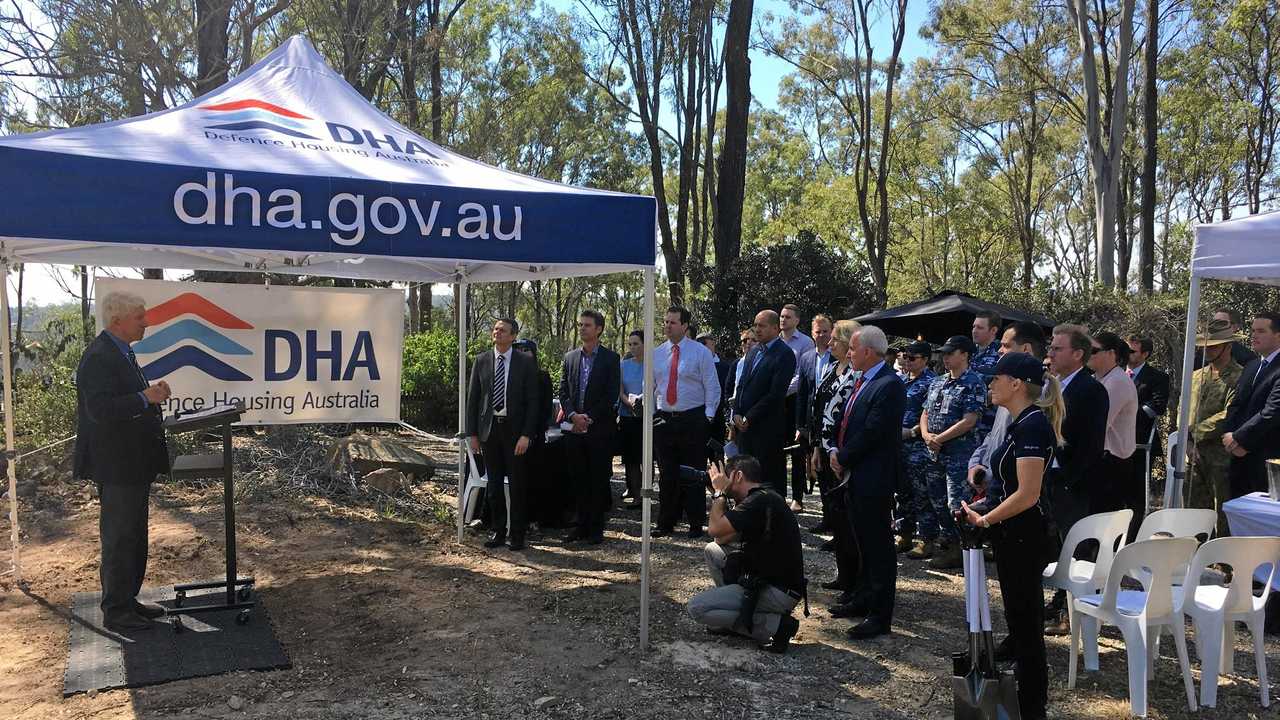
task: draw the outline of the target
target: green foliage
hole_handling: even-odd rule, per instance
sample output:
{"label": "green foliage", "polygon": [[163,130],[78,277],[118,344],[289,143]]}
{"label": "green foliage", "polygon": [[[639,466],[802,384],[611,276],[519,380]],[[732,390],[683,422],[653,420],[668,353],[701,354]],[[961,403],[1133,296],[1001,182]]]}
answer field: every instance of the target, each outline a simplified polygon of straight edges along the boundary
{"label": "green foliage", "polygon": [[15,374],[15,419],[16,441],[20,450],[31,450],[75,434],[77,400],[74,376],[85,342],[78,308],[67,307],[56,310],[43,324],[40,342],[24,343],[21,353],[30,361],[31,370]]}

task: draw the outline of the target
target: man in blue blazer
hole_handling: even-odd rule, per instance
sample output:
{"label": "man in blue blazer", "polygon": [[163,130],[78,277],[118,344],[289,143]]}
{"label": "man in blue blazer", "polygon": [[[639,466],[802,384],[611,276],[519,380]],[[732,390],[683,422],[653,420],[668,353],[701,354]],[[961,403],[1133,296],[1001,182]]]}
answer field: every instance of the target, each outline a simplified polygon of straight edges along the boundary
{"label": "man in blue blazer", "polygon": [[851,366],[861,373],[838,421],[836,448],[829,453],[832,470],[845,485],[854,533],[862,553],[859,582],[852,600],[843,609],[846,616],[864,616],[864,620],[846,631],[851,639],[869,638],[890,633],[896,589],[896,560],[892,529],[892,514],[901,453],[901,420],[906,404],[905,385],[892,367],[884,361],[889,344],[883,331],[874,326],[862,326],[852,336],[849,353]]}
{"label": "man in blue blazer", "polygon": [[1280,457],[1280,312],[1261,312],[1252,320],[1251,345],[1258,356],[1245,367],[1238,382],[1235,396],[1227,410],[1226,427],[1228,431],[1223,437],[1223,445],[1232,456],[1229,468],[1230,495],[1234,498],[1248,493],[1267,490],[1266,459]]}
{"label": "man in blue blazer", "polygon": [[787,482],[784,448],[794,436],[795,429],[786,425],[785,402],[788,388],[795,373],[796,363],[795,353],[780,339],[781,328],[779,315],[773,310],[762,310],[755,316],[754,326],[758,343],[744,359],[743,375],[737,387],[733,421],[740,453],[755,456],[762,466],[766,485],[786,498]]}
{"label": "man in blue blazer", "polygon": [[616,353],[600,344],[599,339],[605,325],[604,316],[598,311],[589,309],[581,311],[578,326],[582,344],[564,355],[559,396],[566,421],[573,427],[563,438],[568,471],[574,491],[578,526],[565,537],[565,544],[585,539],[588,544],[599,544],[603,539],[605,516],[611,504],[610,485],[617,405],[621,381],[620,358]]}

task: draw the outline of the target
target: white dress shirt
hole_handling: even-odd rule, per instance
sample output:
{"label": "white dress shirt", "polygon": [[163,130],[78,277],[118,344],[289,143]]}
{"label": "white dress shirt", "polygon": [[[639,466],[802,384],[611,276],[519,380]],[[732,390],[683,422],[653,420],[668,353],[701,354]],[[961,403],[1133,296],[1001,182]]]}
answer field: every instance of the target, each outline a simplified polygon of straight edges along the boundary
{"label": "white dress shirt", "polygon": [[666,398],[672,351],[671,341],[665,342],[654,350],[653,380],[656,402],[655,409],[670,412],[682,412],[703,406],[706,415],[709,419],[714,417],[719,406],[721,391],[719,380],[715,370],[715,356],[702,344],[684,337],[679,343],[679,365],[677,369],[677,404],[673,407],[667,403]]}
{"label": "white dress shirt", "polygon": [[498,366],[498,357],[504,357],[504,376],[503,380],[504,394],[504,404],[502,409],[494,411],[494,416],[501,417],[506,417],[510,401],[510,391],[509,380],[513,348],[509,346],[505,353],[497,351],[496,346],[493,351],[494,359],[493,357],[495,373]]}

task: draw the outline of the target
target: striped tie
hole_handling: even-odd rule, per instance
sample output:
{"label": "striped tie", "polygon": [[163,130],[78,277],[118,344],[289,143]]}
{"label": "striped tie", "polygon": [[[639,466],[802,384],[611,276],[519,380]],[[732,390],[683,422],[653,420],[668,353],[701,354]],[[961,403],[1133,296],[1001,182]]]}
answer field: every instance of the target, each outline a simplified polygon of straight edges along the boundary
{"label": "striped tie", "polygon": [[497,355],[497,366],[495,371],[493,393],[493,408],[495,412],[502,411],[505,407],[505,363],[506,365],[505,355]]}

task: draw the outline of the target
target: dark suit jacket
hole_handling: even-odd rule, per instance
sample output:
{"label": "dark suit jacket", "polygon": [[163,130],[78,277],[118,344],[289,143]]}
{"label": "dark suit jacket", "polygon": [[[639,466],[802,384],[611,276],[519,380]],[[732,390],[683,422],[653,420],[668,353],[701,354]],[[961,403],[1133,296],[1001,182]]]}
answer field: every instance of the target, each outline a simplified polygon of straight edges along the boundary
{"label": "dark suit jacket", "polygon": [[610,434],[617,429],[616,408],[620,394],[621,376],[619,355],[600,345],[597,350],[585,390],[580,398],[579,379],[583,355],[581,347],[572,350],[565,354],[562,369],[562,377],[559,390],[559,397],[567,422],[571,413],[580,412],[589,416],[593,422],[588,429],[588,435]]}
{"label": "dark suit jacket", "polygon": [[[513,349],[505,392],[506,409],[508,420],[512,426],[513,435],[529,437],[532,442],[545,421],[538,406],[538,370],[536,362],[522,352]],[[466,435],[478,436],[481,442],[487,441],[492,425],[493,416],[492,399],[495,364],[494,359],[494,350],[490,348],[477,355],[473,363],[467,398]]]}
{"label": "dark suit jacket", "polygon": [[854,496],[892,496],[897,489],[901,451],[901,424],[906,402],[906,386],[890,365],[883,365],[874,377],[865,379],[850,411],[842,445],[837,450],[837,458],[841,465],[849,471],[848,492]]}
{"label": "dark suit jacket", "polygon": [[1056,454],[1060,467],[1055,473],[1068,488],[1090,488],[1090,483],[1099,476],[1094,470],[1103,456],[1107,418],[1109,410],[1109,397],[1105,388],[1086,369],[1082,369],[1069,384],[1063,394],[1066,411],[1062,426],[1064,444]]}
{"label": "dark suit jacket", "polygon": [[[1158,368],[1146,363],[1134,379],[1138,398],[1139,410],[1136,417],[1136,441],[1141,444],[1146,443],[1151,429],[1166,412],[1168,407],[1170,382],[1168,374]],[[1161,452],[1162,445],[1159,431],[1157,432],[1153,443],[1152,452],[1153,457]],[[1156,414],[1154,418],[1148,415],[1146,411],[1148,407]]]}
{"label": "dark suit jacket", "polygon": [[1255,380],[1262,362],[1260,358],[1254,359],[1243,371],[1237,384],[1236,395],[1227,410],[1226,431],[1233,433],[1233,438],[1249,452],[1263,458],[1280,457],[1280,356]]}
{"label": "dark suit jacket", "polygon": [[104,330],[85,350],[76,372],[77,396],[77,435],[74,454],[74,476],[105,484],[140,484],[152,482],[157,474],[169,472],[168,452],[161,421],[161,407],[147,404],[137,394],[148,387],[139,370],[127,359]]}
{"label": "dark suit jacket", "polygon": [[[763,344],[756,345],[745,358],[743,376],[736,390],[735,413],[746,417],[748,422],[747,433],[763,442],[776,442],[785,444],[786,437],[785,416],[785,399],[791,379],[795,374],[796,359],[794,352],[779,338],[767,351]],[[752,369],[756,356],[764,353],[756,367]]]}
{"label": "dark suit jacket", "polygon": [[816,347],[808,350],[798,360],[799,375],[796,406],[796,430],[807,430],[812,424],[813,402],[817,384],[822,379],[815,376],[819,352]]}

